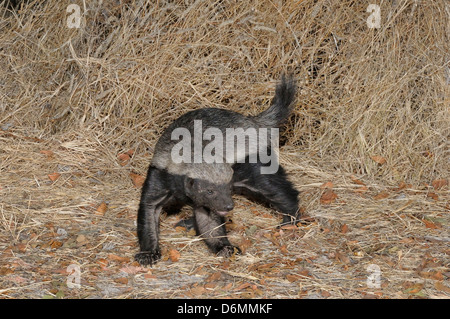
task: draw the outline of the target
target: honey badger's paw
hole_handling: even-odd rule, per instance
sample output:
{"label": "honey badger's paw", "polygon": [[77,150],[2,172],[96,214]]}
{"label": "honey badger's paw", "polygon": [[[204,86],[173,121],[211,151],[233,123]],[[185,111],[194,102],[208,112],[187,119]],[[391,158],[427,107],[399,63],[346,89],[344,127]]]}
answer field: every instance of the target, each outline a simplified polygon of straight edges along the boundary
{"label": "honey badger's paw", "polygon": [[157,263],[157,262],[161,257],[161,253],[159,249],[158,250],[152,251],[146,251],[140,252],[135,255],[135,259],[140,265],[145,266],[151,266]]}
{"label": "honey badger's paw", "polygon": [[242,253],[240,248],[236,246],[228,245],[230,246],[225,246],[219,251],[218,251],[216,255],[218,256],[225,257],[231,257],[237,254],[241,254]]}

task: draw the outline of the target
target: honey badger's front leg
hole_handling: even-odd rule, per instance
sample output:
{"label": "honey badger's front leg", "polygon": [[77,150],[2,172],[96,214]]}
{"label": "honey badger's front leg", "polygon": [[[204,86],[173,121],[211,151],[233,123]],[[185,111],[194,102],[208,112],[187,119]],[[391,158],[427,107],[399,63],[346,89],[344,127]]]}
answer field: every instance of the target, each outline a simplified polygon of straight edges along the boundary
{"label": "honey badger's front leg", "polygon": [[142,265],[154,265],[161,257],[161,253],[159,245],[159,220],[161,211],[164,205],[170,197],[169,192],[165,187],[160,170],[150,167],[142,190],[141,199],[139,206],[137,222],[137,233],[139,241],[140,251],[139,253],[135,255],[135,259]]}
{"label": "honey badger's front leg", "polygon": [[207,245],[213,252],[219,256],[228,257],[232,256],[235,253],[239,253],[241,252],[239,248],[231,244],[226,236],[225,222],[225,218],[202,207],[195,207],[194,209],[195,227],[198,235],[200,235],[205,241]]}

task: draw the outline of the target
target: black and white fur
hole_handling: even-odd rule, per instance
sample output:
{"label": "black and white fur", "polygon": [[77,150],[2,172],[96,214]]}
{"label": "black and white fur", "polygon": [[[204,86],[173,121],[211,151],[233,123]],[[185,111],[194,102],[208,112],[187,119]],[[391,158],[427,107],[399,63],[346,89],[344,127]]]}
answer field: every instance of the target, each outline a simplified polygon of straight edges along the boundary
{"label": "black and white fur", "polygon": [[137,220],[137,229],[140,251],[134,258],[142,265],[152,265],[160,259],[161,255],[159,244],[159,220],[162,209],[168,213],[178,213],[185,204],[194,208],[194,225],[197,233],[203,237],[207,245],[215,254],[226,257],[241,250],[231,244],[226,236],[225,226],[225,214],[234,208],[232,194],[240,194],[272,206],[283,214],[283,223],[296,223],[298,216],[298,192],[287,178],[284,169],[280,166],[275,174],[261,174],[261,167],[268,164],[262,164],[259,160],[252,164],[248,159],[251,148],[239,156],[246,158],[244,162],[228,163],[218,163],[176,164],[171,160],[170,151],[175,143],[170,137],[173,130],[178,127],[184,127],[193,130],[193,121],[201,118],[204,130],[209,127],[215,127],[221,129],[240,127],[245,128],[278,127],[289,117],[296,90],[294,81],[283,76],[280,84],[277,86],[275,96],[270,107],[258,115],[250,117],[228,110],[212,108],[200,109],[186,113],[176,120],[164,131],[157,144],[142,191]]}

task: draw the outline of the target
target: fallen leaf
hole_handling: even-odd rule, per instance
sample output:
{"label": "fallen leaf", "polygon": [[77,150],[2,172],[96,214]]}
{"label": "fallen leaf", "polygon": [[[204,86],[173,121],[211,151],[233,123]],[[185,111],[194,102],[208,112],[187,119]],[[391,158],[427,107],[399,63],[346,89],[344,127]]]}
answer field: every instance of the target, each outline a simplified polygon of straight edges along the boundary
{"label": "fallen leaf", "polygon": [[359,185],[366,186],[365,183],[358,179],[353,175],[350,176],[352,177],[350,177],[353,182]]}
{"label": "fallen leaf", "polygon": [[125,166],[128,162],[130,159],[131,158],[129,154],[125,153],[120,153],[117,157],[120,165],[123,166]]}
{"label": "fallen leaf", "polygon": [[128,284],[128,278],[126,277],[120,277],[122,278],[118,278],[114,279],[114,282],[122,284],[126,284],[124,285]]}
{"label": "fallen leaf", "polygon": [[206,290],[203,286],[197,286],[195,287],[194,287],[190,289],[190,293],[195,296],[199,296],[203,294]]}
{"label": "fallen leaf", "polygon": [[432,185],[434,189],[438,190],[448,185],[448,180],[446,179],[437,179],[433,181],[432,180]]}
{"label": "fallen leaf", "polygon": [[421,296],[423,294],[420,294],[421,290],[422,290],[424,285],[420,283],[416,283],[418,284],[413,284],[409,287],[403,291],[405,292],[403,293],[413,294]]}
{"label": "fallen leaf", "polygon": [[341,233],[345,233],[344,234],[348,232],[349,229],[347,224],[344,224],[341,228]]}
{"label": "fallen leaf", "polygon": [[289,224],[281,226],[281,230],[298,230],[298,227],[296,225],[292,225]]}
{"label": "fallen leaf", "polygon": [[430,192],[427,194],[427,197],[432,198],[432,199],[437,201],[439,197],[436,193]]}
{"label": "fallen leaf", "polygon": [[61,175],[61,174],[56,172],[54,173],[48,174],[48,178],[53,182],[55,182]]}
{"label": "fallen leaf", "polygon": [[132,173],[128,174],[130,175],[133,185],[137,188],[141,188],[143,185],[145,181],[145,177],[142,176],[138,174]]}
{"label": "fallen leaf", "polygon": [[403,181],[401,181],[398,186],[398,187],[393,190],[397,192],[407,188],[411,188],[412,186],[411,184],[407,184]]}
{"label": "fallen leaf", "polygon": [[46,155],[47,159],[52,159],[54,155],[53,151],[49,150],[41,150],[40,152],[41,154]]}
{"label": "fallen leaf", "polygon": [[14,270],[10,268],[5,267],[1,267],[3,268],[0,268],[0,275],[3,276],[14,273]]}
{"label": "fallen leaf", "polygon": [[335,254],[336,259],[340,262],[344,264],[350,264],[351,260],[350,259],[347,255],[347,254],[339,252],[338,250]]}
{"label": "fallen leaf", "polygon": [[110,254],[109,253],[108,258],[113,261],[124,262],[129,262],[130,260],[130,258],[128,257],[118,256],[114,254]]}
{"label": "fallen leaf", "polygon": [[210,282],[215,281],[221,278],[222,274],[221,272],[216,272],[212,274],[206,279],[206,282]]}
{"label": "fallen leaf", "polygon": [[172,262],[175,262],[179,261],[180,255],[181,255],[179,251],[175,249],[170,249],[169,253],[169,257]]}
{"label": "fallen leaf", "polygon": [[336,193],[335,193],[330,189],[326,189],[322,195],[320,199],[321,204],[330,204],[335,201],[336,198],[338,197]]}
{"label": "fallen leaf", "polygon": [[279,249],[280,249],[281,253],[286,254],[284,255],[289,254],[289,252],[286,245],[282,245]]}
{"label": "fallen leaf", "polygon": [[441,281],[445,280],[444,279],[444,277],[442,273],[438,271],[432,271],[428,272],[424,271],[420,271],[419,274],[422,277],[427,279],[431,279]]}
{"label": "fallen leaf", "polygon": [[424,219],[422,221],[425,225],[426,228],[435,229],[440,229],[442,226],[440,224],[436,224],[431,221]]}
{"label": "fallen leaf", "polygon": [[252,246],[252,241],[249,239],[248,238],[244,238],[244,240],[243,238],[239,244],[239,248],[241,249],[242,253],[245,253],[248,248]]}
{"label": "fallen leaf", "polygon": [[443,283],[439,281],[438,281],[436,282],[435,283],[435,288],[440,291],[450,294],[450,287],[448,287]]}
{"label": "fallen leaf", "polygon": [[366,193],[368,191],[368,187],[366,186],[361,186],[354,190],[355,193],[362,194]]}
{"label": "fallen leaf", "polygon": [[143,271],[146,271],[147,269],[143,267],[139,266],[136,266],[128,265],[124,267],[119,270],[121,271],[128,274],[136,274]]}
{"label": "fallen leaf", "polygon": [[62,246],[64,244],[60,241],[54,240],[51,240],[50,245],[50,246],[52,249],[56,249]]}
{"label": "fallen leaf", "polygon": [[385,164],[386,163],[386,159],[384,157],[377,155],[373,155],[375,156],[371,156],[371,159],[377,163],[381,165]]}
{"label": "fallen leaf", "polygon": [[225,285],[222,289],[224,290],[228,290],[232,288],[233,284],[234,283],[230,282],[229,283]]}
{"label": "fallen leaf", "polygon": [[11,275],[7,277],[7,280],[13,282],[17,284],[23,284],[29,281],[25,278],[18,275]]}
{"label": "fallen leaf", "polygon": [[108,205],[104,202],[102,202],[97,208],[95,214],[96,215],[100,216],[104,216],[108,208]]}
{"label": "fallen leaf", "polygon": [[144,278],[147,279],[155,279],[157,278],[156,275],[155,275],[151,273],[146,273],[145,275],[144,273]]}
{"label": "fallen leaf", "polygon": [[293,275],[290,274],[286,275],[286,279],[291,283],[299,280],[301,277],[297,275]]}
{"label": "fallen leaf", "polygon": [[384,199],[388,197],[389,197],[389,193],[385,191],[381,192],[373,197],[375,200],[379,200]]}
{"label": "fallen leaf", "polygon": [[133,149],[131,149],[126,152],[124,153],[130,156],[131,158],[133,155],[135,150]]}
{"label": "fallen leaf", "polygon": [[252,286],[250,283],[247,282],[243,283],[234,289],[237,291],[242,290],[248,288]]}
{"label": "fallen leaf", "polygon": [[103,258],[98,258],[100,259],[97,259],[96,263],[99,264],[102,270],[106,270],[108,268],[106,268],[108,264],[108,260]]}
{"label": "fallen leaf", "polygon": [[86,237],[83,235],[81,234],[77,236],[76,240],[78,244],[83,245],[87,243],[88,241]]}

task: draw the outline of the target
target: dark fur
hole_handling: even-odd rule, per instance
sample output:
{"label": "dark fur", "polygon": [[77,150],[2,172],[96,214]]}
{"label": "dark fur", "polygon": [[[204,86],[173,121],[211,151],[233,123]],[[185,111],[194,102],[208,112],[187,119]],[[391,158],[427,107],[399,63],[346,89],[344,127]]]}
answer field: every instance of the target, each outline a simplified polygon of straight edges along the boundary
{"label": "dark fur", "polygon": [[[149,168],[142,192],[137,221],[137,229],[140,251],[135,257],[141,265],[151,265],[157,262],[161,255],[159,244],[159,217],[162,210],[171,213],[178,213],[182,206],[189,205],[194,209],[194,225],[198,234],[202,236],[210,249],[215,253],[222,256],[229,256],[241,250],[231,244],[226,236],[224,214],[233,209],[232,194],[240,194],[272,206],[283,214],[283,223],[296,223],[298,215],[298,192],[288,180],[284,170],[280,165],[276,174],[261,174],[262,162],[250,163],[248,155],[244,163],[226,164],[222,166],[209,166],[203,162],[197,165],[174,165],[169,155],[174,142],[170,140],[171,131],[178,127],[187,127],[191,129],[193,120],[200,119],[209,127],[217,127],[222,130],[228,127],[278,127],[289,115],[290,107],[295,95],[295,85],[291,78],[287,82],[284,76],[277,88],[271,107],[257,116],[247,117],[235,112],[217,109],[203,109],[190,112],[182,116],[169,126],[158,141],[152,163]],[[227,169],[231,164],[232,174],[230,179],[226,179]],[[219,182],[211,176],[217,177],[219,171]],[[196,179],[192,176],[202,176]]]}

